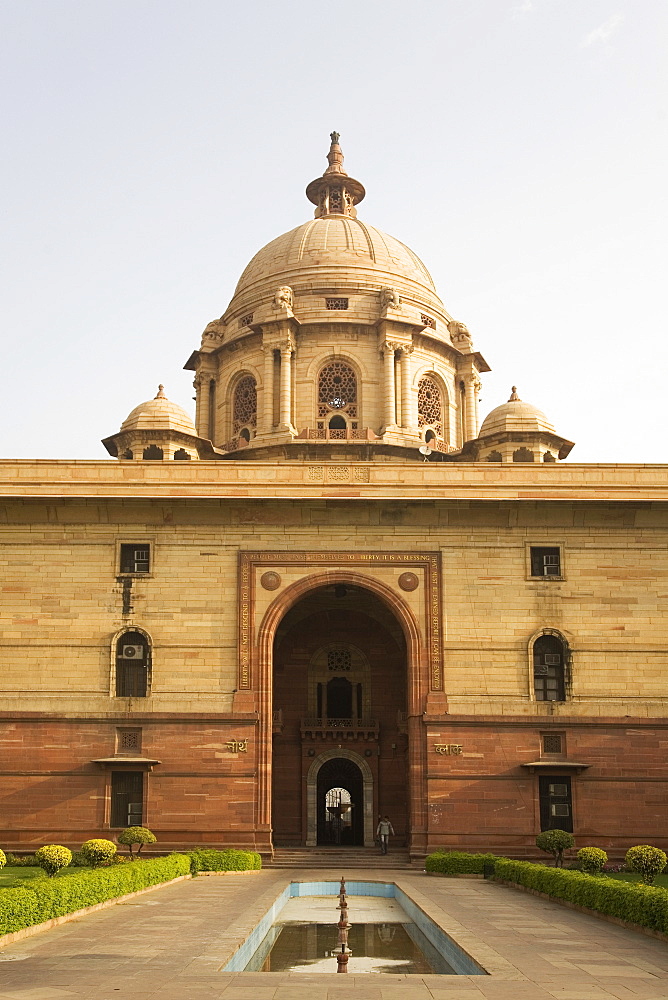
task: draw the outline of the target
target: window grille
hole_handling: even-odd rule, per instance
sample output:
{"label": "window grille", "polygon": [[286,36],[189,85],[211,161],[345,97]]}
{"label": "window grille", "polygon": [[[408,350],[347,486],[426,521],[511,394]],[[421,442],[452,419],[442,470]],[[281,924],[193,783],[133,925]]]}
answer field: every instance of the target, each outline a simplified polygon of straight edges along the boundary
{"label": "window grille", "polygon": [[325,300],[327,310],[348,310],[349,304],[349,299],[342,297],[327,297]]}
{"label": "window grille", "polygon": [[352,656],[350,650],[343,650],[329,650],[327,656],[328,666],[328,670],[333,671],[350,671],[352,664]]}
{"label": "window grille", "polygon": [[357,378],[353,369],[343,362],[335,361],[324,366],[320,371],[318,387],[318,417],[326,417],[331,410],[345,410],[350,417],[357,417]]}
{"label": "window grille", "polygon": [[253,322],[253,318],[254,314],[252,312],[240,318],[239,322],[239,326],[242,327],[249,326]]}
{"label": "window grille", "polygon": [[253,376],[246,375],[235,385],[233,407],[233,434],[237,435],[240,429],[245,426],[255,427],[257,422],[257,392],[256,381]]}
{"label": "window grille", "polygon": [[434,329],[436,328],[436,321],[431,317],[425,314],[421,314],[421,321],[424,326]]}
{"label": "window grille", "polygon": [[133,752],[137,752],[141,750],[141,729],[119,729],[117,732],[117,752],[122,753]]}
{"label": "window grille", "polygon": [[430,426],[438,436],[442,438],[443,403],[439,385],[431,376],[426,375],[418,382],[418,427]]}
{"label": "window grille", "polygon": [[543,753],[549,754],[554,753],[562,753],[563,739],[561,735],[557,734],[547,734],[543,736],[542,743]]}

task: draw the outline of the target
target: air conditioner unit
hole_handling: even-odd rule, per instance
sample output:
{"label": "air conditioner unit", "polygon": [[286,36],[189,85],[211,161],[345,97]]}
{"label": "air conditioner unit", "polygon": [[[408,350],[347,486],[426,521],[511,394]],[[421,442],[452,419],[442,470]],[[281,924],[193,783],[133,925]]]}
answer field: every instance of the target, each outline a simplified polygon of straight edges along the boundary
{"label": "air conditioner unit", "polygon": [[561,654],[545,654],[544,657],[546,665],[551,666],[559,665],[561,662]]}
{"label": "air conditioner unit", "polygon": [[560,568],[558,555],[543,555],[543,575],[559,575]]}
{"label": "air conditioner unit", "polygon": [[570,806],[565,803],[556,803],[551,805],[551,815],[555,817],[566,817],[570,816]]}
{"label": "air conditioner unit", "polygon": [[534,668],[534,676],[539,677],[548,675],[548,669],[547,665],[541,664],[537,664]]}
{"label": "air conditioner unit", "polygon": [[552,796],[562,796],[564,797],[568,795],[568,789],[566,783],[561,783],[557,784],[549,784],[549,794]]}
{"label": "air conditioner unit", "polygon": [[144,655],[144,648],[140,645],[123,645],[120,654],[120,658],[125,659],[142,660]]}

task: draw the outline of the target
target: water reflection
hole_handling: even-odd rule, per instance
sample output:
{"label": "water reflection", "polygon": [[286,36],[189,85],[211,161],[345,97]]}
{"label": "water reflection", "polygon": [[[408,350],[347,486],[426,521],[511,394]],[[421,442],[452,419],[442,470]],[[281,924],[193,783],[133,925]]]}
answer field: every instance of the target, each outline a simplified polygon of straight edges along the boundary
{"label": "water reflection", "polygon": [[[453,970],[427,940],[415,924],[383,923],[363,923],[352,925],[349,932],[348,943],[351,955],[348,965],[348,973],[441,974],[455,974]],[[273,926],[246,967],[246,971],[336,973],[337,932],[333,924],[293,922]]]}

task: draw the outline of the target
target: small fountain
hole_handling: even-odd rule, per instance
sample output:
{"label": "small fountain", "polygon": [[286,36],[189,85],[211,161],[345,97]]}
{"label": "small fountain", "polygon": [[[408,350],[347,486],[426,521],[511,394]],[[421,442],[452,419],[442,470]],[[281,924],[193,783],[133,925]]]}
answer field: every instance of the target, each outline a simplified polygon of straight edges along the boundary
{"label": "small fountain", "polygon": [[339,903],[340,917],[338,923],[338,943],[341,949],[336,952],[337,966],[337,973],[348,973],[347,965],[351,953],[348,947],[348,937],[349,927],[345,878],[343,876],[340,882]]}

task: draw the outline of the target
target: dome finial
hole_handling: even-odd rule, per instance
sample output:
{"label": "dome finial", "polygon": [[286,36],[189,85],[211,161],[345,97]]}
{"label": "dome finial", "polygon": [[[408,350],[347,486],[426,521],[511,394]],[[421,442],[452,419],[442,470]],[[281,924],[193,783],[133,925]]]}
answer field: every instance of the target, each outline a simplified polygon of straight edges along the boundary
{"label": "dome finial", "polygon": [[333,131],[330,135],[331,145],[327,157],[329,165],[322,176],[326,176],[335,173],[345,176],[347,175],[343,168],[344,155],[339,144],[340,133]]}
{"label": "dome finial", "polygon": [[356,217],[356,205],[365,197],[365,189],[361,183],[349,177],[343,167],[344,156],[339,143],[340,133],[333,131],[330,135],[331,145],[327,155],[328,165],[322,176],[317,178],[309,184],[306,190],[307,197],[316,207],[314,214],[316,218],[333,215]]}
{"label": "dome finial", "polygon": [[164,392],[164,385],[160,384],[159,384],[158,388],[158,392],[156,396],[154,398],[158,399],[161,398],[166,398],[166,396]]}
{"label": "dome finial", "polygon": [[517,393],[517,388],[516,386],[512,386],[512,390],[511,395],[508,401],[508,402],[515,401],[521,401],[521,400]]}

